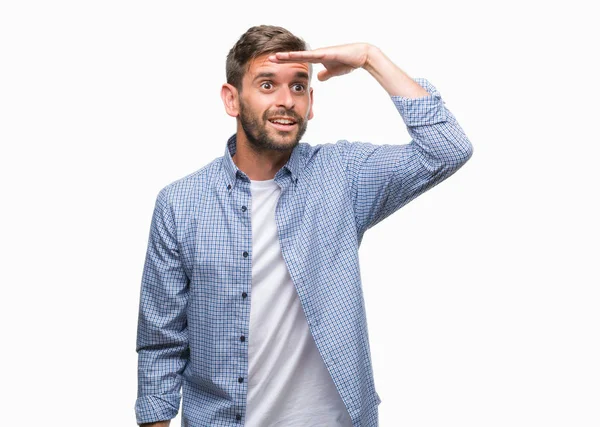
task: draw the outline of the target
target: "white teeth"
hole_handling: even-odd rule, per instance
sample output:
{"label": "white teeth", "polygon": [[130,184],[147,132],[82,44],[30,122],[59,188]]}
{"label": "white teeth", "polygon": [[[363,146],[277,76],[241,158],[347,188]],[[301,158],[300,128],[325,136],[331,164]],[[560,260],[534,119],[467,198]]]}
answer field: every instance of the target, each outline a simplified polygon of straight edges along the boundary
{"label": "white teeth", "polygon": [[276,120],[271,120],[272,122],[280,124],[285,124],[290,125],[288,124],[293,124],[294,122],[289,120],[285,120],[275,119]]}

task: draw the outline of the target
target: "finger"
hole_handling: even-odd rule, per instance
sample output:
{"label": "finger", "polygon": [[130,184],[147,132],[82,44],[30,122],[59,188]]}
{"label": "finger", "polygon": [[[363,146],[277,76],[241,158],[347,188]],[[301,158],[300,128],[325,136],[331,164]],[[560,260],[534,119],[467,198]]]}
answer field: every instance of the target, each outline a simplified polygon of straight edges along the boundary
{"label": "finger", "polygon": [[323,52],[309,51],[290,51],[288,52],[278,52],[274,54],[269,56],[269,60],[273,62],[306,62],[317,63],[322,62],[326,55],[327,54]]}
{"label": "finger", "polygon": [[331,73],[327,72],[329,71],[325,69],[325,70],[320,71],[317,75],[318,80],[321,81],[325,81],[332,77]]}
{"label": "finger", "polygon": [[297,58],[304,59],[319,58],[323,58],[327,53],[323,50],[313,50],[309,51],[297,51],[277,52],[274,54],[278,57],[287,58]]}

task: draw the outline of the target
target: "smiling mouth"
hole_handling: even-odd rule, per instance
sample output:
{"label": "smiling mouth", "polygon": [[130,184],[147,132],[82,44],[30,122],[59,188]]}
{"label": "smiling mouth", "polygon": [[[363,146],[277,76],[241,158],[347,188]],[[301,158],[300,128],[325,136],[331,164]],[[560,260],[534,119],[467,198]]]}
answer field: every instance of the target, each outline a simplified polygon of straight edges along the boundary
{"label": "smiling mouth", "polygon": [[268,119],[270,120],[268,120],[271,125],[278,130],[285,131],[289,131],[295,128],[297,124],[295,121],[287,123],[282,122],[278,122]]}

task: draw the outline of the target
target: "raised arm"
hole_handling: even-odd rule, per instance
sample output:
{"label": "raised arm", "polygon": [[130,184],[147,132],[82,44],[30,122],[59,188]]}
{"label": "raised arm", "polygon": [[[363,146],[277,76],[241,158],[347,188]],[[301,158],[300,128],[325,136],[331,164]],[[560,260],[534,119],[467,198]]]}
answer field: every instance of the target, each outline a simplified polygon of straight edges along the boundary
{"label": "raised arm", "polygon": [[268,58],[274,62],[304,62],[321,63],[326,68],[318,73],[319,80],[325,81],[332,77],[347,74],[358,68],[364,68],[375,78],[388,93],[402,117],[413,140],[408,144],[392,144],[376,145],[370,143],[339,141],[338,145],[344,158],[347,183],[349,187],[355,213],[359,242],[366,230],[382,220],[416,197],[447,178],[460,168],[472,155],[473,147],[451,112],[446,108],[440,94],[434,86],[425,79],[413,79],[397,66],[378,48],[367,43],[354,43],[305,51],[276,53]]}
{"label": "raised arm", "polygon": [[360,241],[365,231],[389,216],[406,204],[452,175],[471,157],[473,151],[471,143],[450,111],[446,108],[439,92],[429,81],[423,78],[416,78],[415,83],[427,90],[428,95],[418,98],[409,98],[398,96],[391,96],[391,100],[406,124],[406,128],[413,139],[409,144],[386,144],[380,145],[364,142],[338,141],[343,156],[347,180],[354,209],[358,235]]}

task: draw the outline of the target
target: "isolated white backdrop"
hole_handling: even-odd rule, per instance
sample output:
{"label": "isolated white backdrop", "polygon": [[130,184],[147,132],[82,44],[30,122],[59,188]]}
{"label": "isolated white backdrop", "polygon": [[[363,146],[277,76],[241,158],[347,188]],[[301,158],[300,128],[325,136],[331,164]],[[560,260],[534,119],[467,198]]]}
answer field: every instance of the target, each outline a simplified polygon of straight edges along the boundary
{"label": "isolated white backdrop", "polygon": [[[474,145],[474,156],[460,171],[366,233],[360,255],[376,387],[381,398],[381,426],[459,426],[464,427],[599,426],[600,374],[598,240],[599,93],[595,21],[587,2],[509,1],[492,5],[474,1],[364,2],[218,2],[119,1],[3,1],[0,6],[0,118],[2,214],[1,308],[3,409],[2,426],[133,426],[136,379],[135,339],[140,281],[154,201],[159,189],[222,155],[226,140],[235,130],[235,120],[226,114],[219,95],[228,50],[251,25],[278,24],[304,38],[312,48],[367,41],[377,46],[411,77],[424,77],[434,84]],[[364,69],[324,82],[313,79],[315,116],[302,140],[313,144],[347,140],[404,144],[411,138],[387,94]]]}

